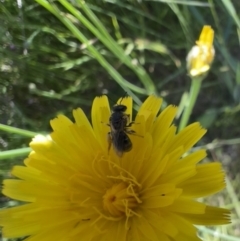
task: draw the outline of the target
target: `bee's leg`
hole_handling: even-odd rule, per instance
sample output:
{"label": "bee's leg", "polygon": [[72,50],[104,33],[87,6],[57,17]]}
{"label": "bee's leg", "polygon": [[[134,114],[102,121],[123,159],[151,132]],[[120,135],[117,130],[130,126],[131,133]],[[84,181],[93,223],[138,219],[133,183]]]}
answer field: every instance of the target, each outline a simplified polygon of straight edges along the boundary
{"label": "bee's leg", "polygon": [[137,124],[133,121],[129,123],[125,126],[127,127],[131,127],[133,124]]}
{"label": "bee's leg", "polygon": [[134,130],[130,129],[127,129],[126,127],[125,131],[127,134],[134,135],[140,137],[144,137],[141,135],[137,134]]}
{"label": "bee's leg", "polygon": [[132,121],[130,123],[129,121],[130,119],[130,115],[129,114],[125,116],[127,116],[127,122],[129,122],[128,125],[127,123],[126,127],[130,127],[134,124],[140,124],[135,122],[136,121]]}
{"label": "bee's leg", "polygon": [[101,123],[106,125],[109,126],[111,125],[108,123],[106,123],[101,121]]}
{"label": "bee's leg", "polygon": [[[135,122],[130,122],[130,115],[129,114],[125,114],[123,117],[123,119],[127,120],[126,121],[126,123],[125,127],[129,127]],[[127,123],[128,123],[128,124],[127,125]]]}
{"label": "bee's leg", "polygon": [[125,131],[127,134],[135,134],[136,132],[134,130],[126,128]]}

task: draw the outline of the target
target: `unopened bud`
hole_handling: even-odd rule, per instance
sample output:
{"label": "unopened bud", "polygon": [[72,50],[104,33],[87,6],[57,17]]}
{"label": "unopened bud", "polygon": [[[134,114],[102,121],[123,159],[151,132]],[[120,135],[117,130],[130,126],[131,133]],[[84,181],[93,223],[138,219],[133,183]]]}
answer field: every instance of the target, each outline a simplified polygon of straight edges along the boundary
{"label": "unopened bud", "polygon": [[189,74],[193,77],[198,76],[199,76],[205,73],[210,69],[211,65],[212,62],[214,58],[215,52],[213,45],[214,33],[213,29],[209,26],[205,25],[203,28],[198,41],[196,41],[196,45],[192,47],[192,48],[188,54],[187,59],[187,66]]}

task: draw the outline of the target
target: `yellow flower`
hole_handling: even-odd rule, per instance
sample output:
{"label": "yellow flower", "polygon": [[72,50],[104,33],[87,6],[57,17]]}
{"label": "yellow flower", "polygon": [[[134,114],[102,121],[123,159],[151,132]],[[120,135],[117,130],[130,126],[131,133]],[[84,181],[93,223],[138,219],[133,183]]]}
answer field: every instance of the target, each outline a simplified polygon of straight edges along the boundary
{"label": "yellow flower", "polygon": [[196,45],[191,49],[187,57],[187,66],[189,74],[193,77],[201,75],[207,72],[210,68],[212,62],[214,58],[215,52],[213,45],[214,33],[213,29],[209,26],[205,25],[203,28],[198,41],[196,41]]}
{"label": "yellow flower", "polygon": [[[25,166],[15,166],[12,171],[13,175],[20,179],[9,179],[4,181],[3,193],[7,196],[28,203],[0,211],[0,224],[3,228],[3,235],[10,238],[27,236],[26,241],[77,241],[81,240],[98,241],[110,241],[114,240],[125,241],[182,241],[186,240],[199,241],[195,225],[217,225],[229,223],[229,211],[225,209],[209,206],[195,199],[213,194],[224,188],[224,175],[220,163],[212,163],[198,164],[206,155],[205,150],[198,150],[190,154],[185,155],[206,132],[198,123],[191,124],[176,135],[176,128],[172,123],[177,109],[173,106],[169,106],[158,115],[162,100],[151,95],[140,108],[131,129],[135,131],[137,135],[129,135],[133,146],[132,150],[119,157],[113,147],[108,151],[108,144],[107,133],[111,130],[107,124],[111,114],[107,97],[103,96],[95,98],[92,108],[92,126],[81,109],[73,110],[74,123],[62,114],[50,122],[53,129],[50,137],[38,136],[29,144],[33,150],[24,162]],[[128,97],[120,100],[122,105],[127,105],[127,114],[132,115],[132,99]]]}

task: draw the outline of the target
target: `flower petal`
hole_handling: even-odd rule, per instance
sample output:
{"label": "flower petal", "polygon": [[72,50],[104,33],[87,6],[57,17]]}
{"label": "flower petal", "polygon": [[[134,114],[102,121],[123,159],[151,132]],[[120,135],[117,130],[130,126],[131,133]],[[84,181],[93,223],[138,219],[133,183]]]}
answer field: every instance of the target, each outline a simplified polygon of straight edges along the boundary
{"label": "flower petal", "polygon": [[103,97],[96,97],[93,102],[92,109],[91,117],[92,119],[92,123],[95,135],[99,143],[106,154],[107,156],[108,146],[107,136],[110,129],[108,125],[109,123],[109,118],[111,114],[108,100],[106,96],[101,96]]}
{"label": "flower petal", "polygon": [[179,132],[173,140],[169,147],[169,149],[168,151],[170,152],[179,147],[179,146],[183,146],[184,148],[184,152],[183,154],[196,144],[196,143],[206,132],[206,130],[201,127],[199,123],[193,123],[185,128],[180,132]]}
{"label": "flower petal", "polygon": [[210,206],[206,206],[205,212],[202,214],[183,214],[183,216],[191,222],[197,225],[214,225],[218,224],[218,225],[231,223],[230,222],[230,211],[226,209],[215,207]]}
{"label": "flower petal", "polygon": [[129,116],[129,121],[132,122],[132,108],[133,104],[132,102],[132,98],[128,96],[120,98],[117,102],[117,105],[124,105],[128,108],[127,109],[124,113]]}
{"label": "flower petal", "polygon": [[144,116],[145,120],[145,125],[146,131],[150,131],[152,127],[154,121],[158,112],[159,112],[162,103],[162,99],[159,98],[155,96],[152,95],[148,97],[141,106],[138,112],[137,116],[140,115]]}
{"label": "flower petal", "polygon": [[152,241],[159,241],[159,239],[154,229],[148,222],[144,217],[141,217],[136,220],[136,224],[138,227],[138,229],[142,234],[145,238],[146,239],[148,239]]}
{"label": "flower petal", "polygon": [[172,220],[168,219],[164,216],[159,215],[155,208],[151,210],[144,210],[144,215],[149,222],[150,225],[154,227],[156,231],[160,231],[161,233],[169,236],[173,238],[177,235],[179,231],[175,225],[173,224]]}
{"label": "flower petal", "polygon": [[154,143],[154,145],[159,146],[161,146],[165,140],[168,130],[172,124],[173,120],[174,119],[177,112],[177,107],[170,105],[163,110],[156,119],[155,121],[151,132],[153,137]]}
{"label": "flower petal", "polygon": [[178,198],[172,205],[166,208],[172,212],[182,213],[193,214],[203,214],[205,213],[206,205],[204,204],[188,198],[182,197]]}
{"label": "flower petal", "polygon": [[94,133],[91,125],[89,121],[81,108],[79,108],[74,110],[73,111],[73,115],[76,122],[77,126],[83,126],[92,132],[93,136],[94,134]]}
{"label": "flower petal", "polygon": [[[4,181],[3,193],[9,197],[31,203],[15,208],[11,208],[0,211],[0,224],[3,228],[3,234],[7,237],[13,238],[28,236],[25,241],[50,241],[54,240],[71,241],[78,241],[83,238],[87,241],[107,241],[115,239],[122,241],[199,241],[194,224],[224,224],[229,222],[229,210],[210,207],[193,199],[217,192],[224,187],[224,176],[219,163],[198,164],[206,155],[206,151],[202,150],[186,155],[187,151],[199,140],[206,131],[202,129],[199,123],[192,124],[177,134],[176,129],[172,122],[176,113],[176,107],[167,107],[156,119],[162,100],[151,95],[141,107],[134,123],[121,130],[127,135],[124,141],[131,141],[132,147],[128,152],[124,152],[119,156],[114,148],[109,148],[108,134],[111,130],[109,120],[111,113],[107,96],[95,98],[92,108],[92,127],[83,111],[79,109],[73,111],[75,123],[62,115],[51,121],[53,131],[50,136],[37,135],[30,144],[33,150],[24,162],[25,166],[15,166],[12,171],[12,175],[20,179],[8,179]],[[132,97],[123,97],[118,100],[117,105],[125,105],[128,109],[122,114],[129,115],[129,125],[132,119]],[[131,129],[136,132],[126,132]]]}
{"label": "flower petal", "polygon": [[180,184],[179,187],[183,189],[183,195],[185,195],[189,197],[195,198],[207,196],[215,193],[221,190],[225,187],[225,183],[224,178],[225,176],[222,170],[220,163],[206,163],[208,164],[204,164],[197,166],[197,173],[195,176]]}
{"label": "flower petal", "polygon": [[[192,223],[187,220],[177,213],[169,212],[167,212],[163,217],[163,219],[169,222],[174,226],[177,231],[178,229],[178,231],[175,236],[179,235],[179,233],[186,234],[184,235],[188,236],[188,239],[191,240],[196,237],[197,228],[192,225]],[[177,238],[174,239],[178,240]]]}

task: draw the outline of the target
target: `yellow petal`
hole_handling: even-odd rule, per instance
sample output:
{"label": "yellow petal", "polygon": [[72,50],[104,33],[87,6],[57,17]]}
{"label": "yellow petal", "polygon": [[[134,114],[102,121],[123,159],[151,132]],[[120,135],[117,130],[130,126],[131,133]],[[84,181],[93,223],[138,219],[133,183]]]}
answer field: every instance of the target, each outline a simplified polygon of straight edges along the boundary
{"label": "yellow petal", "polygon": [[154,229],[148,222],[144,217],[143,217],[136,219],[136,223],[138,227],[138,228],[141,233],[145,238],[146,239],[150,239],[152,241],[159,241],[158,237]]}
{"label": "yellow petal", "polygon": [[192,200],[188,198],[181,197],[177,199],[172,205],[167,207],[168,210],[172,212],[183,213],[185,213],[190,214],[188,213],[195,214],[203,214],[205,213],[206,205],[202,203]]}
{"label": "yellow petal", "polygon": [[191,222],[197,225],[217,225],[226,224],[230,223],[230,211],[226,209],[215,207],[210,206],[206,206],[205,213],[201,214],[184,214],[183,216]]}
{"label": "yellow petal", "polygon": [[[189,237],[187,238],[190,240],[191,240],[196,237],[197,229],[197,228],[192,225],[192,223],[187,220],[177,213],[169,212],[167,214],[162,217],[167,221],[172,223],[172,225],[177,229],[175,230],[179,230],[179,232],[175,234],[177,235],[180,233],[184,234]],[[177,238],[174,239],[178,240]]]}
{"label": "yellow petal", "polygon": [[198,41],[197,40],[197,44],[205,44],[211,46],[213,43],[214,36],[214,32],[212,28],[210,27],[212,26],[205,25],[203,28]]}
{"label": "yellow petal", "polygon": [[151,132],[153,137],[154,143],[154,145],[159,146],[161,146],[163,143],[166,137],[168,130],[169,127],[171,126],[174,119],[177,111],[177,107],[170,105],[162,111],[156,119],[156,121],[155,121]]}
{"label": "yellow petal", "polygon": [[133,104],[132,102],[132,98],[128,96],[121,98],[117,101],[117,105],[124,105],[128,108],[127,109],[124,113],[128,115],[129,117],[129,121],[132,122],[132,108]]}
{"label": "yellow petal", "polygon": [[27,202],[32,202],[36,201],[36,197],[35,196],[31,191],[34,187],[35,186],[30,183],[24,181],[18,180],[5,179],[3,183],[4,187],[2,193],[7,196],[12,198],[13,199],[19,200]]}
{"label": "yellow petal", "polygon": [[225,187],[225,182],[224,180],[225,176],[222,170],[220,163],[206,163],[208,164],[204,164],[197,166],[197,174],[193,177],[184,182],[179,185],[184,191],[183,190],[183,195],[185,195],[194,198],[202,197],[210,195],[220,191],[221,190]]}
{"label": "yellow petal", "polygon": [[162,99],[159,98],[155,96],[152,95],[148,97],[141,106],[138,112],[137,116],[140,115],[144,116],[145,121],[145,125],[146,131],[150,131],[152,127],[154,121],[160,109],[162,103]]}
{"label": "yellow petal", "polygon": [[81,108],[79,108],[74,110],[73,111],[73,115],[77,125],[79,126],[83,126],[87,128],[94,134],[92,127],[88,119]]}
{"label": "yellow petal", "polygon": [[170,152],[179,147],[179,146],[183,146],[184,148],[184,152],[188,151],[191,147],[193,147],[196,143],[206,132],[206,130],[201,127],[199,123],[194,123],[192,124],[191,124],[185,128],[179,133],[176,136],[172,141],[171,145],[170,143],[169,152]]}
{"label": "yellow petal", "polygon": [[155,232],[159,231],[163,234],[167,235],[173,238],[177,235],[179,231],[177,227],[178,226],[175,226],[171,219],[166,219],[166,217],[164,216],[158,215],[158,213],[154,209],[152,210],[148,210],[144,211],[144,216],[155,229],[156,230]]}
{"label": "yellow petal", "polygon": [[101,96],[103,97],[96,97],[93,102],[92,109],[91,117],[92,119],[92,123],[95,135],[97,139],[103,150],[106,154],[107,156],[108,146],[107,136],[110,129],[108,125],[109,123],[109,118],[111,114],[109,105],[108,100],[106,96]]}

